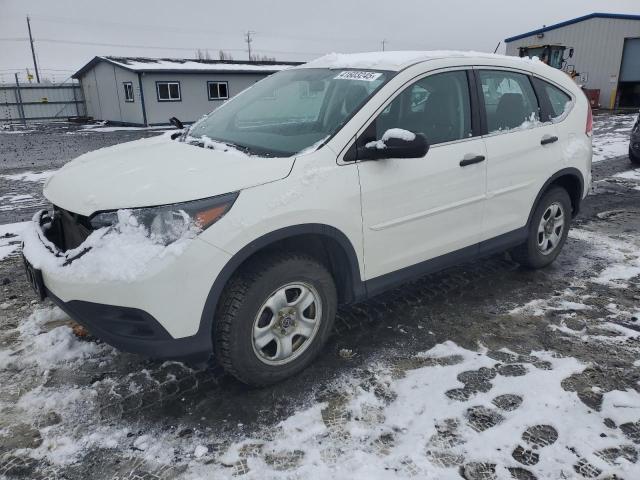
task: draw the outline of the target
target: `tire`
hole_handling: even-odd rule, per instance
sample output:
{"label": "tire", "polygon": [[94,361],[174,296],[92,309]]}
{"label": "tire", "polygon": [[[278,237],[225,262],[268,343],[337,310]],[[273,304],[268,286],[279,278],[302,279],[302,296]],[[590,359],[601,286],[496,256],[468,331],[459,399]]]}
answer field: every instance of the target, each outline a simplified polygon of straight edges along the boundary
{"label": "tire", "polygon": [[[337,307],[337,295],[334,281],[327,268],[312,257],[301,253],[278,252],[258,256],[232,278],[223,293],[216,317],[214,335],[215,353],[218,361],[227,372],[246,384],[253,386],[263,386],[276,383],[299,372],[311,363],[321,350],[331,332]],[[310,298],[314,301],[306,307]],[[299,301],[298,307],[292,306]]]}
{"label": "tire", "polygon": [[[566,240],[569,230],[572,210],[570,197],[564,188],[555,186],[548,190],[542,197],[538,203],[531,219],[527,241],[510,252],[512,259],[527,268],[537,269],[545,267],[552,263],[558,256]],[[556,205],[562,215],[561,221],[557,214]],[[555,221],[548,222],[552,215]]]}
{"label": "tire", "polygon": [[632,150],[630,147],[628,155],[630,160],[632,164],[636,165],[640,165],[640,156],[636,155]]}

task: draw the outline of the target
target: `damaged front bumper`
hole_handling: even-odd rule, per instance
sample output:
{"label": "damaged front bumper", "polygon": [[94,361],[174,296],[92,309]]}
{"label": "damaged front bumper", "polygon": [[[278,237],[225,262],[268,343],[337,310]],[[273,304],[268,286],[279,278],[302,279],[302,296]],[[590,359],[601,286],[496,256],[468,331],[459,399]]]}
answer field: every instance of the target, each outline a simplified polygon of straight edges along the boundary
{"label": "damaged front bumper", "polygon": [[[198,239],[193,240],[177,260],[165,262],[149,274],[133,280],[94,281],[74,278],[70,274],[77,263],[92,262],[92,247],[80,242],[82,235],[73,237],[64,231],[67,224],[56,210],[52,216],[44,210],[34,216],[31,230],[24,238],[23,248],[27,277],[40,298],[48,297],[74,320],[83,325],[96,337],[121,350],[156,358],[166,358],[193,361],[206,361],[212,354],[212,321],[203,322],[201,316],[209,290],[219,271],[228,260],[228,254]],[[53,263],[56,268],[46,268]],[[83,236],[85,240],[92,232]]]}

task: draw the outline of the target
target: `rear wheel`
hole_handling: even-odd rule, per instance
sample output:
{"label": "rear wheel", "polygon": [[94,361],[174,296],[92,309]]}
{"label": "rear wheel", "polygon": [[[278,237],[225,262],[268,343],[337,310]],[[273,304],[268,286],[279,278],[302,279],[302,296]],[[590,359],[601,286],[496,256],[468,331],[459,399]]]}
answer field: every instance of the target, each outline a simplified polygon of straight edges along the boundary
{"label": "rear wheel", "polygon": [[631,162],[632,163],[636,165],[640,165],[640,156],[639,156],[633,152],[633,151],[630,147],[629,150],[629,158]]}
{"label": "rear wheel", "polygon": [[336,311],[337,297],[333,278],[324,265],[307,255],[291,253],[274,253],[257,257],[231,280],[224,293],[217,313],[215,337],[216,355],[225,370],[247,384],[259,386],[278,382],[302,370],[316,357],[330,334]]}
{"label": "rear wheel", "polygon": [[544,267],[552,263],[559,254],[566,240],[570,224],[571,212],[571,200],[566,190],[560,187],[553,187],[543,195],[536,208],[532,217],[527,241],[511,251],[511,255],[514,260],[524,266],[536,269]]}

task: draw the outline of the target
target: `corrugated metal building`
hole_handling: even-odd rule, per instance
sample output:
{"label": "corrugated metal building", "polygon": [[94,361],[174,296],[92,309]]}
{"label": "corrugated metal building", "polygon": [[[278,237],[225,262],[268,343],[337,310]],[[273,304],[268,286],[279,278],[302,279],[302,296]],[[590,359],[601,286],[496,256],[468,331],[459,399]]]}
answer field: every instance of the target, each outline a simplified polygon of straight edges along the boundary
{"label": "corrugated metal building", "polygon": [[[507,55],[519,55],[521,47],[531,47],[551,45],[565,46],[563,69],[578,72],[580,82],[586,89],[600,89],[599,103],[603,108],[640,107],[640,15],[630,15],[599,13],[594,13],[567,21],[528,32],[505,39]],[[574,49],[572,58],[568,56],[570,47]]]}
{"label": "corrugated metal building", "polygon": [[134,57],[95,57],[72,76],[81,83],[86,103],[87,115],[97,120],[105,120],[115,124],[138,126],[165,125],[174,116],[186,123],[190,123],[215,109],[227,100],[266,76],[300,63],[294,62],[250,62],[219,60],[158,59]]}

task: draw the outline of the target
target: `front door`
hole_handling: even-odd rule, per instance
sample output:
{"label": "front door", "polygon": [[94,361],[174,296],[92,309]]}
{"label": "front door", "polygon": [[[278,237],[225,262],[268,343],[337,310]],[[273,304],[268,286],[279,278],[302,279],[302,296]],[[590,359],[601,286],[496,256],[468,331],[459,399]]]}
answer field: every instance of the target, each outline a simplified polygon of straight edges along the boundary
{"label": "front door", "polygon": [[472,123],[471,98],[467,70],[456,70],[428,75],[411,84],[395,97],[360,136],[358,145],[381,139],[388,130],[395,128],[425,135],[431,147],[424,158],[394,158],[358,162],[361,187],[365,267],[367,280],[375,279],[384,284],[382,276],[394,272],[406,277],[420,273],[420,263],[475,244],[479,241],[482,218],[486,176],[485,148],[483,140],[473,132],[480,133]]}

